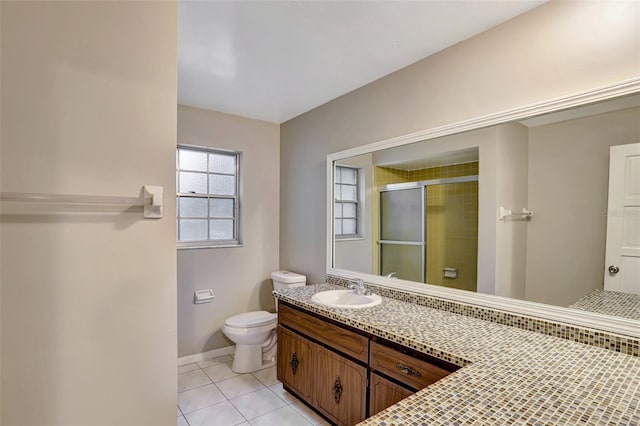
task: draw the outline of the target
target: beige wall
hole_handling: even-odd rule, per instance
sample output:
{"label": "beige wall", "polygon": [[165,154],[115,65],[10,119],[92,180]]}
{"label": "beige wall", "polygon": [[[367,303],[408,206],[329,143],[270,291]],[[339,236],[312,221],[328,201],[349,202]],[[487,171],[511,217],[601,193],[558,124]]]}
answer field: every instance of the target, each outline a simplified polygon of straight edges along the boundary
{"label": "beige wall", "polygon": [[176,4],[172,2],[2,2],[2,116],[1,165],[2,191],[46,193],[138,196],[143,184],[162,185],[168,199],[162,220],[143,220],[141,211],[74,210],[26,205],[2,216],[1,263],[2,305],[2,425],[174,425],[176,409],[176,305],[175,210],[171,195],[175,190],[176,78]]}
{"label": "beige wall", "polygon": [[527,245],[526,294],[527,300],[566,306],[595,289],[603,288],[605,251],[606,219],[609,172],[609,146],[640,142],[640,107],[529,128],[529,207],[536,214],[528,227]]}
{"label": "beige wall", "polygon": [[[236,314],[258,309],[275,310],[270,273],[279,267],[278,249],[279,243],[279,169],[280,163],[279,128],[277,124],[179,105],[178,110],[178,143],[242,151],[242,181],[241,218],[243,247],[178,250],[178,355],[183,356],[225,347],[234,344],[223,335],[221,329],[226,318]],[[197,305],[193,303],[194,291],[201,289],[213,289],[216,296],[211,303]]]}
{"label": "beige wall", "polygon": [[[496,160],[497,180],[497,195],[496,216],[498,215],[500,205],[516,214],[528,206],[528,128],[515,122],[503,125],[497,126],[497,156]],[[525,298],[526,255],[527,235],[529,221],[521,218],[510,218],[496,224],[496,295],[521,299]]]}
{"label": "beige wall", "polygon": [[[329,153],[445,124],[567,95],[636,76],[640,70],[640,4],[636,2],[569,2],[553,1],[497,27],[414,64],[284,123],[281,128],[281,211],[280,266],[308,274],[311,282],[323,281],[325,273],[325,158]],[[478,220],[483,221],[482,209]]]}

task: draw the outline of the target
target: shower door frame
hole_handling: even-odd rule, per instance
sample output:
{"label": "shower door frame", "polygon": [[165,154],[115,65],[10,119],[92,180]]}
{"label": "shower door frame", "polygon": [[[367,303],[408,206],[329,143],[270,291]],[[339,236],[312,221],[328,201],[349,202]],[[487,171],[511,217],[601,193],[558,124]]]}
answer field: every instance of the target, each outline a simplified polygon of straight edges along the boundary
{"label": "shower door frame", "polygon": [[[399,183],[383,185],[378,188],[378,248],[378,275],[382,275],[382,244],[404,245],[421,246],[421,269],[422,283],[426,283],[426,245],[427,241],[426,210],[426,192],[428,186],[479,181],[479,175],[470,175],[457,177],[435,179],[404,183]],[[409,189],[421,189],[422,220],[421,225],[422,229],[421,233],[422,237],[421,241],[384,240],[380,239],[382,232],[382,216],[381,212],[382,206],[381,198],[383,192],[387,192],[403,190]]]}
{"label": "shower door frame", "polygon": [[[426,223],[425,219],[426,215],[426,186],[418,184],[420,182],[409,182],[411,183],[388,184],[381,187],[378,191],[378,238],[378,274],[382,276],[382,244],[413,246],[421,246],[421,280],[425,283],[426,277],[426,264],[425,260],[426,252]],[[382,234],[383,223],[382,216],[382,202],[381,200],[383,192],[391,192],[405,190],[411,190],[414,189],[420,189],[421,205],[421,241],[389,240],[385,240],[379,239]]]}

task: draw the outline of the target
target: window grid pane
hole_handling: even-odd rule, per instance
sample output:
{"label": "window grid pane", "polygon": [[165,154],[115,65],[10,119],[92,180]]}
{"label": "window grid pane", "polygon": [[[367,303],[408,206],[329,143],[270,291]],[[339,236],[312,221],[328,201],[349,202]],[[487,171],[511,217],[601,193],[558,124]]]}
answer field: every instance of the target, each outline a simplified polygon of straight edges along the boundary
{"label": "window grid pane", "polygon": [[236,156],[234,155],[215,153],[211,153],[209,156],[209,171],[215,173],[234,175],[236,170]]}
{"label": "window grid pane", "polygon": [[179,201],[179,216],[183,218],[187,217],[192,218],[208,218],[208,211],[207,202],[206,198],[192,197],[178,197]]}
{"label": "window grid pane", "polygon": [[179,193],[176,200],[177,214],[177,238],[179,242],[209,242],[239,243],[238,215],[239,211],[238,187],[239,159],[239,153],[219,152],[215,150],[179,147],[177,150],[176,163],[177,168],[176,173],[177,185]]}
{"label": "window grid pane", "polygon": [[216,241],[226,241],[233,240],[234,230],[234,220],[230,219],[217,219],[209,221],[209,239]]}
{"label": "window grid pane", "polygon": [[342,203],[342,215],[340,215],[344,218],[351,218],[356,219],[357,217],[357,207],[356,203]]}
{"label": "window grid pane", "polygon": [[207,192],[207,173],[195,172],[186,172],[180,171],[178,175],[179,177],[179,192],[183,193],[206,194]]}
{"label": "window grid pane", "polygon": [[181,219],[179,222],[179,231],[182,241],[203,241],[207,239],[207,220],[193,219]]}
{"label": "window grid pane", "polygon": [[196,171],[207,172],[207,153],[203,152],[190,150],[180,149],[178,158],[179,164],[178,169]]}
{"label": "window grid pane", "polygon": [[344,201],[356,201],[357,199],[357,187],[355,186],[350,185],[342,184],[341,191],[342,196],[341,200]]}
{"label": "window grid pane", "polygon": [[342,168],[341,173],[341,183],[346,184],[356,185],[357,181],[357,171],[356,169],[348,168]]}
{"label": "window grid pane", "polygon": [[356,220],[354,219],[344,219],[342,220],[343,224],[343,234],[348,235],[352,235],[356,234]]}
{"label": "window grid pane", "polygon": [[234,218],[234,199],[214,198],[210,198],[209,201],[210,210],[209,217],[216,218]]}
{"label": "window grid pane", "polygon": [[209,194],[214,195],[235,195],[235,176],[231,176],[215,174],[209,174]]}

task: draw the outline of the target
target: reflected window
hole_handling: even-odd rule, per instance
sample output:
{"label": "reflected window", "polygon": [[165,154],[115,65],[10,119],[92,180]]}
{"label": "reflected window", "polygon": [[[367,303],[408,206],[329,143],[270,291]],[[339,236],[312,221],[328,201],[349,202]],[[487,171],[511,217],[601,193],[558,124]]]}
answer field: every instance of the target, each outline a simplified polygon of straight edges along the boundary
{"label": "reflected window", "polygon": [[177,239],[179,248],[192,248],[240,245],[239,230],[239,173],[240,153],[200,147],[184,146],[180,145],[177,149],[176,174],[177,200],[176,212],[177,220]]}
{"label": "reflected window", "polygon": [[335,207],[334,215],[335,221],[334,226],[334,230],[336,238],[350,238],[359,237],[360,229],[359,217],[360,191],[360,169],[346,166],[336,166],[335,171],[335,185],[334,194],[335,198],[334,209]]}

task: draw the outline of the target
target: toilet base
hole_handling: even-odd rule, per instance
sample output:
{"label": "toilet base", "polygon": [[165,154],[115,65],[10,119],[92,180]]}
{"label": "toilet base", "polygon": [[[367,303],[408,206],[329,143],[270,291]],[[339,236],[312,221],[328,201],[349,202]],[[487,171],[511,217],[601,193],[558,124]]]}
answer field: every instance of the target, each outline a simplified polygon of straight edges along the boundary
{"label": "toilet base", "polygon": [[260,345],[236,345],[233,362],[231,368],[233,372],[242,374],[254,372],[274,365],[276,360],[272,359],[263,360],[263,347]]}

